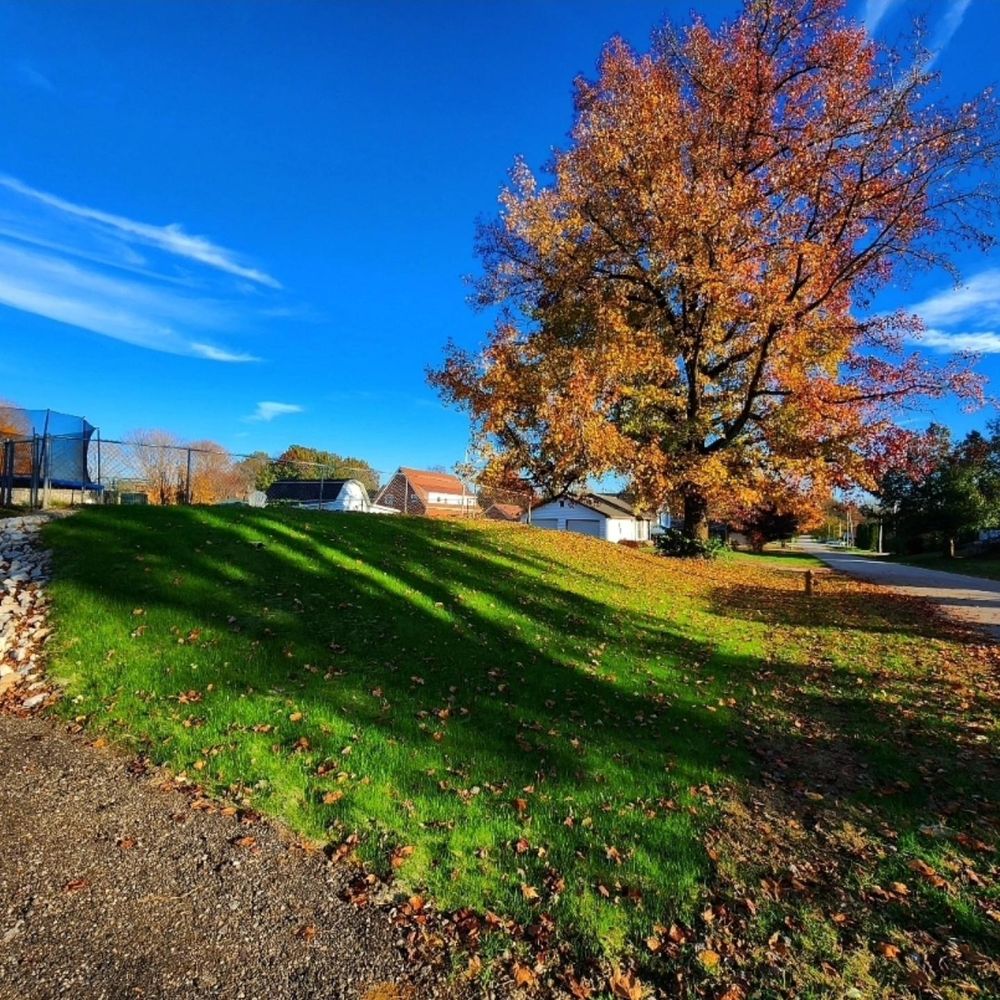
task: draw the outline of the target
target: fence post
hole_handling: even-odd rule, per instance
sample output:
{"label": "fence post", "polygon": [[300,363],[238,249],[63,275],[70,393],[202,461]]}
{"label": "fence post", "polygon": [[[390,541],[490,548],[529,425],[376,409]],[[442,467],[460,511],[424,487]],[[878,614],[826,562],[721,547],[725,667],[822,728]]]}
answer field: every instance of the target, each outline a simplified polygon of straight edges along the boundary
{"label": "fence post", "polygon": [[0,506],[12,506],[12,491],[15,445],[12,440],[3,442],[3,460],[0,466]]}
{"label": "fence post", "polygon": [[40,468],[40,447],[38,433],[33,433],[31,443],[31,461],[29,495],[29,509],[35,509],[38,505],[38,487]]}
{"label": "fence post", "polygon": [[191,505],[192,501],[191,482],[191,474],[192,452],[190,447],[187,448],[186,465],[185,502],[187,505]]}
{"label": "fence post", "polygon": [[42,508],[46,509],[50,506],[51,492],[51,435],[46,434],[44,440],[43,447],[44,475],[43,479]]}
{"label": "fence post", "polygon": [[805,571],[805,592],[807,596],[812,596],[814,591],[814,578],[813,571],[810,569]]}

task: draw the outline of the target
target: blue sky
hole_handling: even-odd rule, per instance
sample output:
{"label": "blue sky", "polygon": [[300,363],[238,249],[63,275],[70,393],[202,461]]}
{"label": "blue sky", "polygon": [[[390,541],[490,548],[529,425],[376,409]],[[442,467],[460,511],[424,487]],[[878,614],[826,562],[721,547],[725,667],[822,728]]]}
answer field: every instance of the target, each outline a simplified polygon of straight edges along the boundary
{"label": "blue sky", "polygon": [[[463,277],[477,267],[472,251],[474,220],[495,211],[497,195],[516,153],[538,166],[564,138],[571,121],[571,81],[578,72],[591,73],[603,42],[617,32],[641,48],[666,14],[683,21],[693,5],[714,21],[736,12],[736,0],[429,2],[123,2],[0,3],[0,83],[4,107],[0,160],[0,397],[88,416],[108,438],[137,428],[162,427],[188,439],[213,439],[237,451],[277,450],[294,441],[364,457],[381,469],[454,463],[465,451],[466,418],[441,406],[423,378],[449,336],[469,346],[482,340],[488,319],[468,308]],[[882,37],[892,37],[922,13],[948,94],[960,99],[996,82],[995,40],[1000,34],[1000,4],[990,0],[855,0],[850,9]],[[889,290],[879,304],[920,306],[936,352],[964,346],[985,351],[981,368],[1000,387],[1000,260],[970,251],[959,262],[968,285],[956,292],[946,275],[920,275],[908,288]],[[946,404],[935,414],[961,429],[982,423],[993,411],[968,417]]]}

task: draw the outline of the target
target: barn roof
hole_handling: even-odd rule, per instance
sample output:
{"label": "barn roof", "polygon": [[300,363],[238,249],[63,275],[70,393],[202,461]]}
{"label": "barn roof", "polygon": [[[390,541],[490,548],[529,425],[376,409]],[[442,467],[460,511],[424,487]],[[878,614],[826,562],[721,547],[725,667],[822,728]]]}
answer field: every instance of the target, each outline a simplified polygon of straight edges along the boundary
{"label": "barn roof", "polygon": [[470,492],[458,477],[449,473],[426,471],[404,467],[400,467],[399,472],[407,478],[410,484],[421,499],[426,501],[427,494],[431,492],[453,494],[466,494]]}
{"label": "barn roof", "polygon": [[509,520],[518,520],[523,512],[522,508],[516,504],[494,503],[485,511],[487,518],[491,511],[496,511]]}
{"label": "barn roof", "polygon": [[286,500],[303,502],[320,500],[322,491],[322,499],[332,501],[337,498],[347,479],[316,479],[314,480],[278,480],[271,484],[266,491],[268,501]]}

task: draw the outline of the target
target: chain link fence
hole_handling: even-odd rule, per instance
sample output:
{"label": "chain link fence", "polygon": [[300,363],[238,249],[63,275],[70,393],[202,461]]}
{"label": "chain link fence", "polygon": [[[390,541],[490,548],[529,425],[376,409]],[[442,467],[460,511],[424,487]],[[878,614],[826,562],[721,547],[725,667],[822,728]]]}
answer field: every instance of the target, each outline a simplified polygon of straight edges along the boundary
{"label": "chain link fence", "polygon": [[302,495],[300,505],[331,509],[344,476],[357,475],[368,492],[378,491],[378,470],[272,458],[262,453],[248,454],[235,453],[214,445],[182,445],[145,438],[108,440],[95,433],[85,440],[79,435],[35,434],[26,438],[0,437],[0,507],[44,508],[55,505],[106,504],[158,505],[244,503],[262,507],[267,502],[267,491],[283,479],[299,485]]}
{"label": "chain link fence", "polygon": [[[181,444],[164,431],[139,432],[125,440],[103,439],[98,429],[83,419],[49,411],[29,411],[0,405],[0,506],[37,508],[79,504],[149,505],[248,503],[259,507],[269,502],[323,510],[368,510],[386,514],[394,511],[374,503],[384,475],[368,466],[359,467],[270,457],[262,452],[247,454],[232,452],[210,442]],[[462,488],[461,517],[514,522],[530,521],[532,507],[541,500],[527,483],[490,484],[466,466],[455,466]],[[361,497],[346,504],[339,494],[346,478],[355,478],[362,484]]]}

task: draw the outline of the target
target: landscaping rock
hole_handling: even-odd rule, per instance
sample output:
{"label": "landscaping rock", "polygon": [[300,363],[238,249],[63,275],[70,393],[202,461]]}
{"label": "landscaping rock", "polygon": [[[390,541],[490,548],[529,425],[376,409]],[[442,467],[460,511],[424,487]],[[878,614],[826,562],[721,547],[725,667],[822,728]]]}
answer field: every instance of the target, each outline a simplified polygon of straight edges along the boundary
{"label": "landscaping rock", "polygon": [[[40,529],[55,513],[0,519],[0,703],[18,714],[37,710],[48,702],[54,691],[39,675],[38,669],[42,648],[52,633],[46,622],[46,604],[43,587],[48,580],[51,557],[40,545]],[[30,697],[22,697],[30,690]]]}

